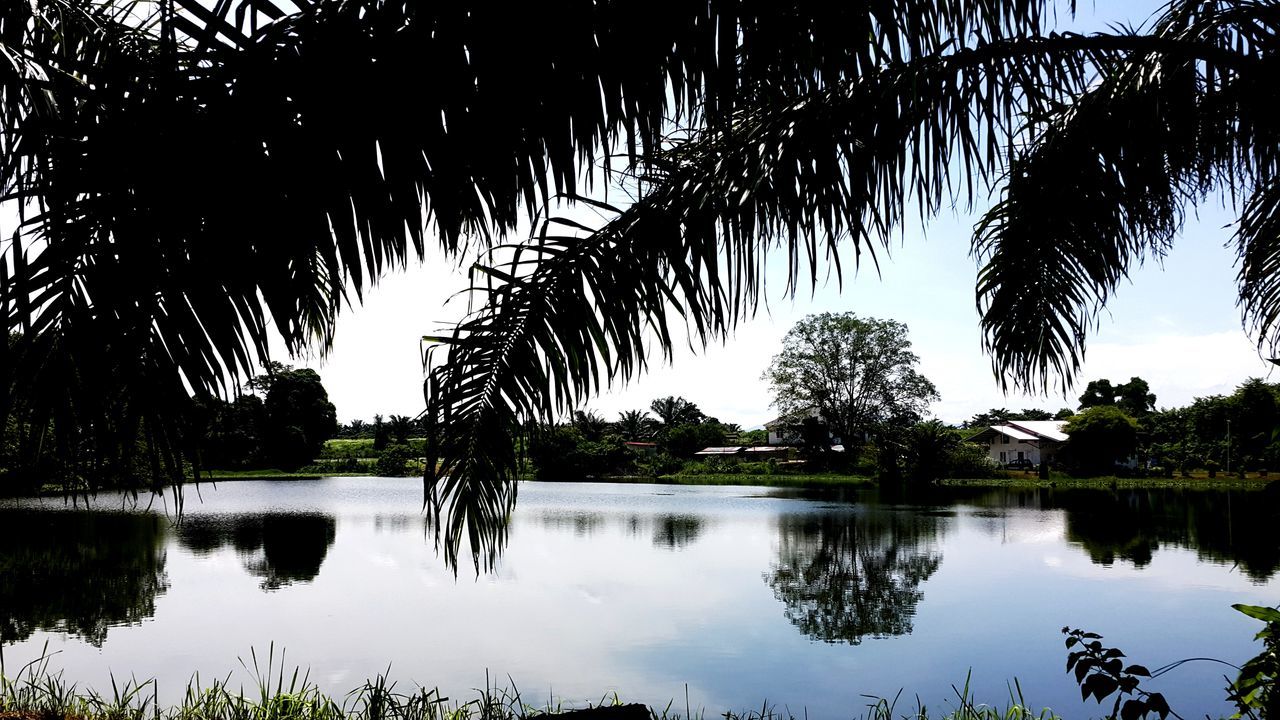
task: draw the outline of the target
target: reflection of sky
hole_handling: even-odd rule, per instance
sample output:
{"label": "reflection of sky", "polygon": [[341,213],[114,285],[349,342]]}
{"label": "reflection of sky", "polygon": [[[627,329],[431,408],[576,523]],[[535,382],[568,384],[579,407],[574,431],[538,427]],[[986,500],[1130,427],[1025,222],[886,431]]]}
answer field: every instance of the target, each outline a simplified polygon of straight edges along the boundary
{"label": "reflection of sky", "polygon": [[[311,483],[231,483],[203,490],[203,505],[188,497],[188,512],[228,514],[287,509],[334,515],[337,534],[316,579],[264,593],[230,546],[199,556],[170,541],[166,569],[171,586],[156,601],[156,616],[139,626],[112,628],[102,652],[67,636],[40,634],[5,651],[6,666],[15,667],[36,654],[47,639],[70,680],[103,688],[110,676],[159,677],[161,696],[174,699],[193,673],[254,683],[234,660],[273,643],[329,690],[341,694],[388,667],[406,689],[414,681],[440,687],[450,697],[468,699],[486,676],[514,679],[528,701],[540,703],[550,694],[571,704],[597,700],[615,690],[623,699],[683,706],[686,682],[692,706],[714,712],[771,703],[817,717],[858,714],[867,693],[893,696],[901,687],[933,708],[942,707],[972,667],[978,698],[1003,703],[1007,681],[1017,676],[1029,701],[1074,716],[1099,709],[1080,707],[1078,691],[1064,673],[1063,624],[1095,630],[1150,668],[1193,654],[1237,661],[1249,656],[1254,623],[1228,609],[1231,602],[1274,604],[1280,581],[1257,585],[1228,566],[1200,563],[1192,550],[1161,548],[1147,567],[1094,565],[1082,549],[1065,541],[1062,511],[963,507],[937,518],[932,544],[943,560],[937,572],[923,583],[912,634],[849,645],[814,642],[793,627],[763,576],[777,559],[779,517],[785,513],[880,513],[875,506],[842,506],[776,497],[770,490],[629,485],[522,485],[509,547],[496,574],[453,578],[435,557],[420,514],[422,486],[414,480],[340,479]],[[1188,666],[1155,683],[1185,717],[1221,713],[1221,667]]]}

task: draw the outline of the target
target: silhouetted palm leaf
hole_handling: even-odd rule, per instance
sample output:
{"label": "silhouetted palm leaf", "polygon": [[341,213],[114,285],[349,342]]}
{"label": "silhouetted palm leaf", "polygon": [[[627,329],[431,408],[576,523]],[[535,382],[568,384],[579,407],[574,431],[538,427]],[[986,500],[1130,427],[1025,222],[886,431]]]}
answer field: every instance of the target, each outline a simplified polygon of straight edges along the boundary
{"label": "silhouetted palm leaf", "polygon": [[[676,341],[667,317],[683,319],[695,344],[721,336],[757,307],[766,256],[786,258],[790,291],[842,271],[841,258],[877,257],[913,210],[926,217],[953,200],[972,202],[1008,172],[1003,199],[981,223],[975,248],[986,261],[978,293],[996,370],[1016,386],[1042,386],[1075,370],[1092,317],[1133,263],[1165,251],[1187,201],[1223,184],[1242,194],[1242,305],[1258,332],[1274,334],[1274,118],[1275,3],[1177,0],[1151,33],[1042,35],[1046,0],[897,0],[888,3],[738,2],[633,4],[602,0],[531,6],[394,4],[363,0],[289,3],[266,0],[178,0],[177,6],[71,0],[0,0],[0,188],[28,214],[0,264],[0,303],[14,338],[4,349],[5,415],[21,414],[36,446],[52,427],[61,454],[86,458],[77,476],[134,471],[141,437],[153,481],[181,476],[187,396],[219,393],[265,359],[271,327],[295,350],[328,347],[339,310],[388,268],[425,255],[430,234],[447,254],[495,251],[476,272],[482,307],[451,333],[429,376],[429,498],[450,559],[467,537],[477,564],[497,552],[514,495],[515,437],[534,422],[564,414],[607,383],[627,380]],[[624,172],[639,200],[598,227],[549,223],[533,242],[493,248],[558,196],[575,198],[614,176],[592,171],[599,163]]]}
{"label": "silhouetted palm leaf", "polygon": [[1029,145],[1013,158],[1001,200],[979,223],[973,249],[984,262],[977,290],[986,344],[996,373],[1004,382],[1025,390],[1046,390],[1055,379],[1066,389],[1083,360],[1085,338],[1097,314],[1129,270],[1146,259],[1162,259],[1180,229],[1186,209],[1219,187],[1245,202],[1245,218],[1237,236],[1241,259],[1241,304],[1261,343],[1277,344],[1275,319],[1280,311],[1268,246],[1275,246],[1274,205],[1266,198],[1274,182],[1280,126],[1268,108],[1278,99],[1272,78],[1278,66],[1273,46],[1280,29],[1280,13],[1272,2],[1176,2],[1145,39],[1149,47],[1099,64],[1100,80],[1068,108],[1045,118],[1033,118]]}

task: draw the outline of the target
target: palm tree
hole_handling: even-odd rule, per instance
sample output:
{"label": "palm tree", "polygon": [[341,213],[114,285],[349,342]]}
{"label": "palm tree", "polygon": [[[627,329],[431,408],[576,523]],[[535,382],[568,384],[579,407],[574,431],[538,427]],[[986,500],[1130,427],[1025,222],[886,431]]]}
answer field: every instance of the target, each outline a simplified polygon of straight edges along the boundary
{"label": "palm tree", "polygon": [[631,410],[620,412],[618,420],[613,425],[623,439],[627,441],[643,441],[652,438],[654,429],[655,421],[645,410]]}
{"label": "palm tree", "polygon": [[580,411],[574,411],[572,422],[573,427],[579,431],[586,440],[598,442],[609,428],[610,423],[598,414],[592,411]]}
{"label": "palm tree", "polygon": [[[660,11],[618,2],[502,7],[477,3],[430,5],[331,0],[278,8],[263,0],[157,3],[0,0],[0,190],[25,215],[4,255],[0,300],[15,341],[0,350],[6,391],[0,411],[68,447],[88,444],[98,460],[144,443],[173,480],[180,477],[188,396],[219,395],[266,360],[269,322],[292,350],[329,347],[337,313],[389,268],[425,256],[428,236],[451,258],[478,247],[483,255],[473,274],[479,309],[428,351],[429,503],[450,559],[468,537],[475,562],[492,559],[505,536],[518,459],[511,440],[533,424],[569,413],[605,384],[627,381],[674,346],[671,321],[684,321],[696,343],[721,338],[757,308],[767,258],[787,264],[791,291],[842,268],[840,256],[876,260],[906,216],[1001,194],[978,227],[973,251],[985,262],[977,289],[987,347],[1001,379],[1031,390],[1073,378],[1093,319],[1132,264],[1166,252],[1187,206],[1213,187],[1230,188],[1240,204],[1241,305],[1260,339],[1276,342],[1280,309],[1280,192],[1275,181],[1274,46],[1280,21],[1273,3],[1255,0],[1174,0],[1149,26],[1091,35],[1049,34],[1050,0],[896,0],[884,3],[674,3]],[[598,227],[540,214],[555,196],[593,206],[608,216]],[[637,201],[621,208],[577,196],[588,182],[622,181]],[[507,241],[523,216],[539,220],[532,242]]]}
{"label": "palm tree", "polygon": [[650,404],[650,409],[658,418],[664,428],[670,428],[678,425],[697,424],[703,421],[704,415],[695,404],[682,397],[669,396],[656,399]]}
{"label": "palm tree", "polygon": [[363,436],[369,429],[369,424],[363,420],[357,419],[353,419],[347,426],[345,436],[353,438],[358,438]]}
{"label": "palm tree", "polygon": [[408,416],[396,415],[392,414],[387,423],[387,430],[397,444],[406,444],[411,436],[418,428],[418,424],[416,420]]}

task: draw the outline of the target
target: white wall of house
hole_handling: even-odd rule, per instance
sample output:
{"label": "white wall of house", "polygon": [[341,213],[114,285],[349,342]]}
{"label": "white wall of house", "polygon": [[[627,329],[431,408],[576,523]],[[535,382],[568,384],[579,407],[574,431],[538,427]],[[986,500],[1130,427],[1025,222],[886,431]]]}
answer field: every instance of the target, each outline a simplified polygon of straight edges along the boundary
{"label": "white wall of house", "polygon": [[988,447],[988,455],[992,461],[1003,465],[1021,458],[1027,459],[1034,464],[1038,465],[1041,459],[1041,454],[1038,446],[1003,435],[997,435]]}

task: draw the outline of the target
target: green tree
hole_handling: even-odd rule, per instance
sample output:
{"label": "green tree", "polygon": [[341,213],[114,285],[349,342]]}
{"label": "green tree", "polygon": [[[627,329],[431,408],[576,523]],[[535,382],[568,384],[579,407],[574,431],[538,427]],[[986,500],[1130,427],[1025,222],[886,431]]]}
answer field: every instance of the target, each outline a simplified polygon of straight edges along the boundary
{"label": "green tree", "polygon": [[653,435],[655,423],[654,419],[649,416],[647,412],[640,410],[631,410],[620,413],[618,421],[614,423],[614,428],[625,441],[642,441],[650,439]]}
{"label": "green tree", "polygon": [[981,428],[1004,424],[1012,418],[1012,412],[1005,408],[993,408],[988,411],[976,414],[964,424],[969,428]]}
{"label": "green tree", "polygon": [[264,450],[264,460],[270,465],[284,469],[293,469],[306,464],[319,455],[325,441],[337,431],[336,409],[330,401],[318,373],[309,369],[295,369],[275,363],[268,373],[254,379],[249,386],[266,391],[263,403],[265,422],[262,433]]}
{"label": "green tree", "polygon": [[411,436],[419,429],[419,425],[415,419],[408,416],[398,415],[392,414],[387,423],[387,429],[389,436],[393,439],[395,443],[403,445],[407,444]]}
{"label": "green tree", "polygon": [[1116,402],[1116,390],[1108,379],[1090,381],[1079,399],[1079,406],[1082,410],[1093,407],[1106,406],[1114,406]]}
{"label": "green tree", "polygon": [[210,468],[237,468],[261,466],[267,454],[265,445],[264,434],[268,423],[266,410],[262,398],[252,394],[245,394],[228,403],[212,399],[207,406],[208,422],[202,445],[202,459]]}
{"label": "green tree", "polygon": [[1132,377],[1128,382],[1114,385],[1107,379],[1091,381],[1080,398],[1080,406],[1082,410],[1093,407],[1106,406],[1116,406],[1132,417],[1139,418],[1146,416],[1155,410],[1156,395],[1151,393],[1147,382],[1139,377]]}
{"label": "green tree", "polygon": [[774,405],[784,418],[794,418],[797,422],[815,411],[848,448],[859,448],[865,435],[878,432],[886,423],[905,424],[917,421],[930,402],[938,397],[934,385],[917,371],[918,357],[912,353],[905,325],[895,321],[859,317],[852,313],[824,313],[803,318],[783,337],[783,351],[774,357],[765,375],[771,385]]}
{"label": "green tree", "polygon": [[907,476],[916,480],[931,480],[950,476],[952,456],[963,441],[959,434],[939,420],[935,419],[915,424],[911,429],[907,441],[906,448]]}
{"label": "green tree", "polygon": [[705,416],[695,404],[682,397],[667,396],[653,400],[649,408],[657,417],[662,426],[667,427],[696,424],[703,422]]}
{"label": "green tree", "polygon": [[587,441],[600,441],[605,434],[610,428],[610,423],[597,413],[590,411],[580,411],[574,411],[572,423],[573,427],[578,430]]}
{"label": "green tree", "polygon": [[1122,462],[1133,455],[1138,446],[1138,423],[1116,406],[1103,405],[1086,409],[1068,421],[1065,430],[1069,438],[1063,450],[1063,460],[1079,475],[1108,475],[1118,462]]}
{"label": "green tree", "polygon": [[707,447],[723,446],[725,442],[725,431],[719,423],[698,423],[676,425],[665,430],[659,443],[660,448],[665,452],[674,457],[684,459],[690,458],[697,452]]}
{"label": "green tree", "polygon": [[391,438],[390,429],[383,416],[375,413],[373,427],[373,450],[380,451],[386,448]]}

